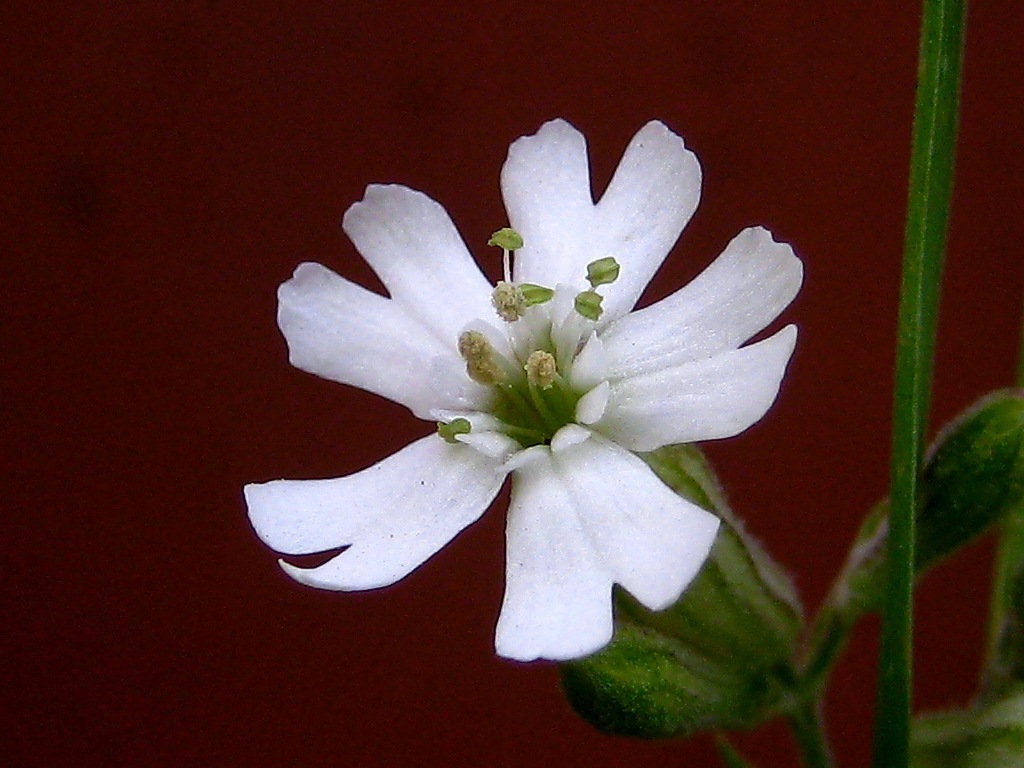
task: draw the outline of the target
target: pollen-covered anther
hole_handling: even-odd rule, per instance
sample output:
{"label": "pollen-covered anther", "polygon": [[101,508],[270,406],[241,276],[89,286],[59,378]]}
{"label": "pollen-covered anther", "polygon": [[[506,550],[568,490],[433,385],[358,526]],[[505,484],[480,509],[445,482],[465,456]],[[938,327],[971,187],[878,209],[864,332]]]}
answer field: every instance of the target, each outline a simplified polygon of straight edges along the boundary
{"label": "pollen-covered anther", "polygon": [[492,385],[503,382],[506,378],[499,361],[499,356],[484,334],[478,331],[466,331],[461,334],[458,340],[458,348],[460,356],[465,360],[467,374],[473,381],[485,385]]}
{"label": "pollen-covered anther", "polygon": [[536,350],[529,355],[524,367],[526,371],[529,384],[544,389],[549,389],[553,385],[557,372],[557,365],[554,356],[548,352],[541,350]]}
{"label": "pollen-covered anther", "polygon": [[509,282],[499,281],[492,293],[491,300],[498,315],[507,322],[513,322],[522,317],[527,307],[527,303],[521,288]]}

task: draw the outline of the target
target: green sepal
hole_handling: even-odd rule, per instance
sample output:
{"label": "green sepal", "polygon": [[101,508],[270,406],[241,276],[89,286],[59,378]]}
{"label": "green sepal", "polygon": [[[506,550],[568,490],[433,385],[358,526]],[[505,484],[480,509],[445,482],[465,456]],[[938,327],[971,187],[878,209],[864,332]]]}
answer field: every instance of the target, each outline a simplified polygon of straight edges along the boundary
{"label": "green sepal", "polygon": [[789,581],[733,518],[707,462],[696,446],[671,446],[642,456],[663,481],[685,498],[720,515],[723,522],[707,563],[678,601],[662,612],[650,612],[619,588],[615,592],[616,628],[612,643],[595,655],[561,665],[563,684],[569,702],[581,716],[602,731],[646,739],[689,734],[702,729],[751,727],[790,703],[794,678],[792,660],[802,625],[802,613]]}
{"label": "green sepal", "polygon": [[[1015,689],[1024,691],[1024,560],[1016,563],[1016,570],[1003,586],[1005,594],[1001,595],[1002,610],[993,648],[983,674],[981,700],[987,702],[1002,698]],[[1014,514],[1024,516],[1024,508],[1018,508]]]}
{"label": "green sepal", "polygon": [[911,734],[911,768],[1024,768],[1024,689],[1020,689],[1000,700],[970,710],[928,715],[918,718],[913,724]]}

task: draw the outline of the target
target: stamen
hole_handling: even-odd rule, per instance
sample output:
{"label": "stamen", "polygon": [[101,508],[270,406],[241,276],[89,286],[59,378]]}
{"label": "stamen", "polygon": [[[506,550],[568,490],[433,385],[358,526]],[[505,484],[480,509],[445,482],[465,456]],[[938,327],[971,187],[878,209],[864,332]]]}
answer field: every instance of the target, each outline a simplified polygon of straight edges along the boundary
{"label": "stamen", "polygon": [[484,334],[478,331],[466,331],[460,335],[458,342],[458,349],[461,356],[465,361],[467,374],[473,381],[485,385],[493,385],[504,381],[505,375],[498,360],[498,354],[491,345]]}
{"label": "stamen", "polygon": [[550,353],[542,350],[536,350],[528,356],[525,366],[528,383],[533,386],[546,390],[551,388],[557,374],[557,367],[555,359]]}
{"label": "stamen", "polygon": [[554,297],[555,291],[546,287],[529,283],[524,283],[518,287],[528,307],[545,303],[549,301]]}
{"label": "stamen", "polygon": [[487,244],[490,246],[502,247],[503,251],[503,273],[505,282],[511,282],[511,275],[510,252],[523,248],[524,242],[520,234],[510,227],[505,227],[493,233]]}
{"label": "stamen", "polygon": [[574,306],[577,313],[584,317],[593,321],[597,321],[600,317],[603,311],[601,305],[603,297],[598,294],[594,291],[585,291],[578,294],[575,299]]}
{"label": "stamen", "polygon": [[620,265],[613,257],[609,256],[593,261],[587,265],[587,279],[593,289],[600,285],[613,283],[618,278],[620,271]]}
{"label": "stamen", "polygon": [[456,436],[462,434],[469,434],[471,431],[471,424],[466,418],[457,418],[449,422],[439,422],[437,430],[439,436],[449,443],[454,445],[457,441]]}
{"label": "stamen", "polygon": [[507,322],[513,322],[522,317],[528,305],[523,292],[520,288],[507,281],[500,281],[492,292],[492,304],[500,317]]}

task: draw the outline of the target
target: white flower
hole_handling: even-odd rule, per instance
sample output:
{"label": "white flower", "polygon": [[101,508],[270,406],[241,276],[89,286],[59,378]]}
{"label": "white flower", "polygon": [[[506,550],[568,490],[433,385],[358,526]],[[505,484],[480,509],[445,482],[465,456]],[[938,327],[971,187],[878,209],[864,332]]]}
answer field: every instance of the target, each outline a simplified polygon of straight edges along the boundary
{"label": "white flower", "polygon": [[[715,538],[719,520],[670,491],[633,452],[736,435],[760,419],[775,398],[797,336],[792,324],[758,343],[740,346],[770,323],[792,301],[802,281],[802,266],[788,245],[776,243],[764,228],[747,229],[695,280],[666,299],[639,311],[630,311],[698,205],[701,175],[696,157],[660,122],[650,122],[634,136],[605,194],[593,204],[584,137],[564,120],[554,120],[511,146],[500,180],[510,223],[525,243],[515,254],[512,288],[529,284],[555,289],[549,300],[524,308],[485,280],[444,209],[423,194],[399,185],[373,186],[344,216],[344,230],[387,288],[390,298],[373,293],[314,263],[303,263],[280,289],[278,321],[296,367],[406,405],[419,418],[441,422],[440,433],[428,435],[366,470],[339,479],[267,482],[244,489],[253,526],[267,545],[284,554],[306,554],[349,547],[315,569],[280,564],[298,582],[326,589],[355,590],[388,586],[412,571],[485,512],[509,473],[513,479],[507,531],[506,590],[496,632],[496,652],[511,659],[569,659],[597,651],[613,636],[611,589],[616,582],[652,611],[672,605],[700,569]],[[600,294],[600,316],[576,305],[579,293]],[[587,285],[587,266],[598,259],[609,278]]]}

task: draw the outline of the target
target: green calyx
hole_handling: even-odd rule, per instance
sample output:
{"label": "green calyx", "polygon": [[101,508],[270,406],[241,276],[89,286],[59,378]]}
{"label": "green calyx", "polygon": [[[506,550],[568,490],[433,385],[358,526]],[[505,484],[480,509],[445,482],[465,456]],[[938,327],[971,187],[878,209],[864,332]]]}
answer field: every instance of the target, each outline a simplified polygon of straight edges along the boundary
{"label": "green calyx", "polygon": [[621,589],[615,589],[615,634],[611,643],[596,654],[561,665],[562,681],[568,701],[580,715],[601,731],[642,738],[660,738],[690,734],[708,728],[747,728],[792,705],[799,693],[793,661],[803,623],[801,609],[788,579],[731,514],[709,465],[695,446],[671,446],[641,455],[658,477],[682,497],[717,514],[722,520],[718,538],[704,567],[677,602],[659,613],[647,610]]}

